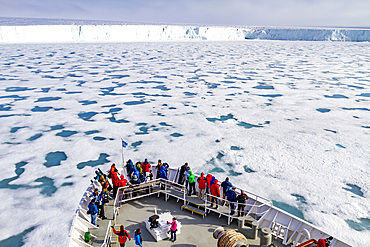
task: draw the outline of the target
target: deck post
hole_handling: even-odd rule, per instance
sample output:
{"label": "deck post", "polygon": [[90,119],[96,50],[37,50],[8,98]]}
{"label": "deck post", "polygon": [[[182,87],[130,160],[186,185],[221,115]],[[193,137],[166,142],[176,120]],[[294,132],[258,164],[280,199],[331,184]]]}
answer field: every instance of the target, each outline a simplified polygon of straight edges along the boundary
{"label": "deck post", "polygon": [[229,212],[228,221],[228,225],[230,225],[230,220],[231,216],[230,211],[231,213],[231,203],[230,201],[228,206]]}
{"label": "deck post", "polygon": [[205,194],[205,201],[204,199],[205,203],[204,205],[205,211],[205,217],[207,214],[207,194]]}
{"label": "deck post", "polygon": [[163,184],[165,185],[165,199],[167,202],[167,183]]}

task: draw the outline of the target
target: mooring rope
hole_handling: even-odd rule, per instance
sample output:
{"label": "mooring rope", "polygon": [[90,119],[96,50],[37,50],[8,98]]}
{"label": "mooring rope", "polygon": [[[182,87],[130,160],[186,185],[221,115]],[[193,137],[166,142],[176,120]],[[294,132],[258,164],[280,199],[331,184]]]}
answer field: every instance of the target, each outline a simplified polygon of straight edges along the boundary
{"label": "mooring rope", "polygon": [[[222,235],[218,242],[218,247],[232,247],[237,241],[242,240],[244,239],[246,243],[247,240],[245,236],[244,235],[233,230],[229,230],[231,231],[228,231]],[[247,247],[248,245],[249,244],[244,245]]]}

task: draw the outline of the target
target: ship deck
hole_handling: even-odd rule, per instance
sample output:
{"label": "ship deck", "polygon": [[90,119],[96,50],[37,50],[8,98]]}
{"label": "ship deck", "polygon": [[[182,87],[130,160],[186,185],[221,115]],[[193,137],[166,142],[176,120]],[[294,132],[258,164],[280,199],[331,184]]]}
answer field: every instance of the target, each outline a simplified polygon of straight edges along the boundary
{"label": "ship deck", "polygon": [[[217,240],[213,238],[213,231],[222,225],[226,230],[233,229],[244,234],[248,239],[248,246],[260,246],[259,234],[255,239],[251,227],[252,223],[258,227],[258,233],[263,229],[272,232],[272,243],[276,246],[288,246],[301,243],[307,240],[325,238],[331,236],[313,225],[272,205],[272,202],[267,199],[250,192],[246,192],[249,198],[245,204],[247,216],[240,218],[230,215],[230,206],[219,205],[218,209],[210,208],[209,195],[205,197],[205,201],[193,196],[187,196],[184,191],[184,186],[177,183],[179,175],[179,169],[168,169],[168,180],[155,178],[139,185],[131,185],[119,188],[115,200],[111,199],[105,207],[105,215],[108,219],[102,220],[98,219],[99,228],[91,224],[91,216],[87,214],[88,205],[91,200],[90,196],[94,189],[102,189],[97,180],[92,181],[81,199],[78,209],[76,210],[70,233],[70,247],[86,247],[97,246],[102,247],[119,246],[117,235],[113,233],[110,226],[114,224],[116,230],[122,224],[132,237],[135,229],[141,228],[144,246],[217,246]],[[169,212],[183,225],[175,243],[171,242],[165,238],[166,230],[164,230],[164,240],[157,242],[146,228],[145,220],[155,214],[155,207],[158,214]],[[330,245],[337,247],[347,247],[352,246],[340,240],[334,238]],[[91,242],[84,242],[84,236],[87,231],[94,235]],[[238,224],[245,220],[246,224],[238,230]],[[125,246],[136,246],[132,240]],[[153,166],[153,174],[156,175],[156,168]],[[120,172],[126,176],[125,169]],[[237,194],[242,190],[237,188]],[[219,197],[219,203],[223,200]]]}
{"label": "ship deck", "polygon": [[[165,246],[182,246],[186,247],[203,246],[217,246],[217,240],[213,238],[213,232],[217,227],[222,226],[227,230],[238,230],[237,216],[228,226],[228,217],[224,216],[223,208],[219,206],[218,210],[213,209],[207,213],[205,217],[182,208],[180,207],[185,204],[181,197],[181,192],[175,191],[170,192],[174,196],[168,196],[166,201],[166,194],[162,193],[157,193],[149,196],[134,198],[121,204],[116,218],[110,217],[107,220],[98,220],[99,229],[91,229],[91,233],[98,237],[92,240],[92,246],[102,246],[110,220],[115,220],[115,229],[118,229],[121,224],[125,227],[131,237],[133,237],[135,229],[140,228],[142,232],[143,246]],[[177,242],[171,242],[168,238],[157,242],[147,229],[144,220],[149,217],[155,214],[155,207],[158,214],[169,212],[182,224],[181,233],[177,235]],[[196,204],[200,205],[206,203],[195,196],[186,196],[186,202],[192,204]],[[106,216],[113,215],[113,202],[105,206]],[[249,246],[260,246],[260,240],[258,236],[255,240],[248,239]],[[113,234],[110,242],[111,246],[119,246],[117,235]],[[275,240],[274,237],[272,241],[276,246],[284,246],[279,239]],[[135,246],[133,238],[131,242],[127,242],[126,246]],[[155,193],[155,189],[152,191]]]}

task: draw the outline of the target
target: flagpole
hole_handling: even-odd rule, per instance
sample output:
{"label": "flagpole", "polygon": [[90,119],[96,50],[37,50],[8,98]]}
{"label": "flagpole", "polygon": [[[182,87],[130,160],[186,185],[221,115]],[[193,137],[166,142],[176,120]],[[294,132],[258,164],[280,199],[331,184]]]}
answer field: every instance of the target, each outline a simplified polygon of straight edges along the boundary
{"label": "flagpole", "polygon": [[122,162],[122,166],[123,168],[125,164],[124,161],[124,149],[123,144],[123,140],[121,137],[121,141],[122,153],[122,160],[123,164]]}

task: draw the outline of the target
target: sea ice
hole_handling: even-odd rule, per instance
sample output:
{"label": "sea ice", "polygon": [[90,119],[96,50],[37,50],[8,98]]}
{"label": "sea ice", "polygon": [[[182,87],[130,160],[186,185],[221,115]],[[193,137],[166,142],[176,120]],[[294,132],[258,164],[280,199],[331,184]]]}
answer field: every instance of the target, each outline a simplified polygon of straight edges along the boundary
{"label": "sea ice", "polygon": [[30,246],[63,246],[67,244],[69,230],[75,210],[97,167],[105,170],[114,162],[120,165],[122,161],[121,137],[129,143],[124,156],[138,162],[147,158],[154,164],[159,158],[176,168],[187,161],[196,173],[211,172],[221,181],[228,175],[233,184],[272,200],[278,205],[292,211],[331,234],[355,246],[366,246],[370,241],[369,227],[370,203],[369,141],[370,45],[365,43],[299,42],[273,41],[245,41],[241,42],[194,42],[102,44],[56,44],[0,45],[0,154],[2,171],[0,175],[0,197],[4,199],[0,213],[0,243]]}

